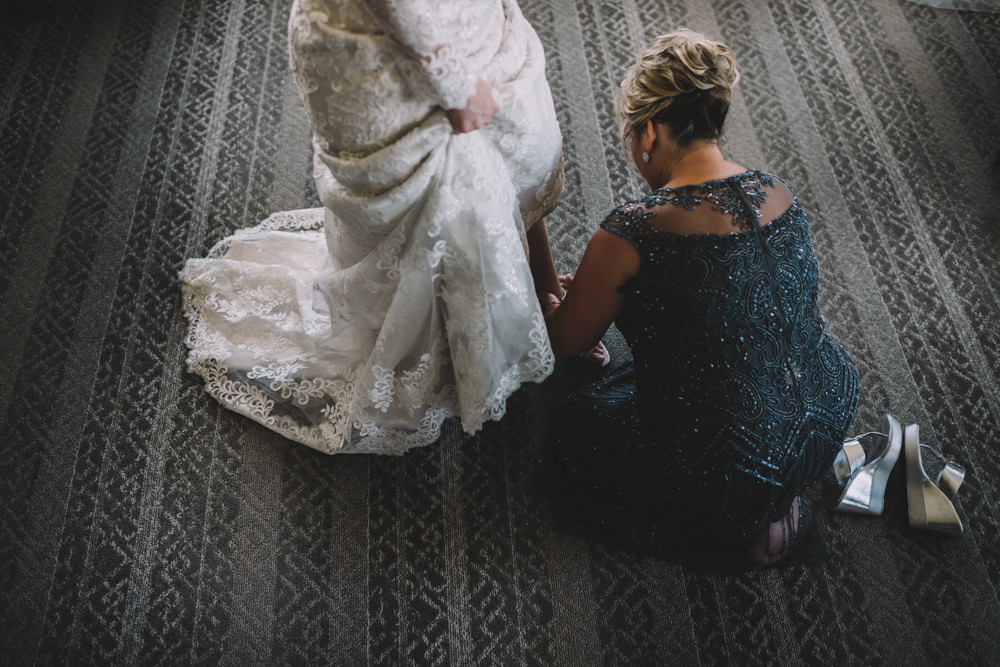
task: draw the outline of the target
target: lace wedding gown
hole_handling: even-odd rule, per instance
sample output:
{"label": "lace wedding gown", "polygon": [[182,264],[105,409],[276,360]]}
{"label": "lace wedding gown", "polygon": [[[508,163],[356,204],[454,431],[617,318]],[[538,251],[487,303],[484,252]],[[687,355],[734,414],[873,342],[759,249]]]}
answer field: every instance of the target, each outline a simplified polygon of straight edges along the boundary
{"label": "lace wedding gown", "polygon": [[[553,209],[562,191],[561,139],[546,79],[541,44],[513,0],[368,0],[295,0],[288,30],[293,71],[314,132],[314,177],[324,208],[276,213],[256,227],[240,231],[216,245],[207,258],[189,260],[181,273],[184,311],[190,322],[188,369],[204,378],[208,392],[224,405],[287,437],[324,452],[396,454],[437,440],[443,420],[457,414],[467,433],[504,414],[507,397],[526,381],[539,382],[551,373],[554,362],[526,259],[525,229]],[[480,77],[489,83],[500,109],[486,128],[466,134],[454,135],[443,109],[464,107]]]}

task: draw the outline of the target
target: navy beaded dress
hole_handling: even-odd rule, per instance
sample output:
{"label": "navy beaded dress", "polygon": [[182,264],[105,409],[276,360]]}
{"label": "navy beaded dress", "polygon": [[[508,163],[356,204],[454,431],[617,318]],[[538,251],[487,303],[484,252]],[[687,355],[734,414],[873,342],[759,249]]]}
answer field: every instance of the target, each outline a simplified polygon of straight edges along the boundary
{"label": "navy beaded dress", "polygon": [[[633,362],[590,388],[569,397],[562,406],[555,436],[541,466],[545,492],[552,498],[556,519],[562,526],[628,548],[652,552],[706,567],[743,567],[750,538],[763,527],[787,514],[794,498],[829,468],[852,422],[858,399],[858,376],[849,354],[827,331],[817,304],[818,269],[806,215],[790,188],[769,174],[752,170],[733,177],[675,189],[663,189],[614,210],[601,227],[632,242],[642,261],[637,275],[620,288],[626,297],[616,324],[632,348]],[[733,224],[733,234],[679,235],[660,230],[651,222],[655,211],[661,225],[666,216],[699,216],[688,223],[725,215]]]}

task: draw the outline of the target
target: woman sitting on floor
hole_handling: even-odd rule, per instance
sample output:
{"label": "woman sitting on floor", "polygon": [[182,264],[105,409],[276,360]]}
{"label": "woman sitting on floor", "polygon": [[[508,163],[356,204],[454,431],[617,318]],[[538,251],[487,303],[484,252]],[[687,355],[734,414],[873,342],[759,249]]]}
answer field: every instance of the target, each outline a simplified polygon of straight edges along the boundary
{"label": "woman sitting on floor", "polygon": [[546,492],[552,499],[560,524],[631,549],[650,551],[698,566],[739,569],[822,560],[830,554],[801,495],[830,466],[854,417],[858,392],[857,374],[850,356],[828,333],[817,305],[818,268],[805,213],[787,184],[770,174],[726,161],[720,150],[720,136],[738,74],[730,48],[683,29],[657,38],[627,72],[616,102],[623,143],[652,193],[614,209],[593,235],[565,299],[539,292],[554,352],[565,357],[589,350],[614,321],[632,348],[634,362],[566,401],[561,410],[557,434],[542,468]]}

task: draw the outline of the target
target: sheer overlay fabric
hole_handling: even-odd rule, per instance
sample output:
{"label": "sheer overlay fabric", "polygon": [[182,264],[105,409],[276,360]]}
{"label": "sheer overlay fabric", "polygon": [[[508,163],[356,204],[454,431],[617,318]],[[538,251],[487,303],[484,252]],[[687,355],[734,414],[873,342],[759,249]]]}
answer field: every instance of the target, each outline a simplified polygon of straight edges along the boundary
{"label": "sheer overlay fabric", "polygon": [[[542,45],[512,0],[433,2],[429,0],[295,0],[288,34],[294,75],[314,132],[314,178],[324,208],[283,212],[221,241],[206,258],[189,260],[181,274],[185,312],[190,321],[188,368],[204,378],[208,392],[226,406],[296,441],[327,453],[348,452],[397,454],[438,439],[442,420],[457,414],[468,433],[505,414],[507,397],[525,381],[539,382],[551,373],[554,362],[525,254],[525,229],[553,209],[562,192],[561,139],[547,83]],[[444,109],[463,107],[480,77],[489,84],[500,109],[489,125],[475,132],[453,135]]]}
{"label": "sheer overlay fabric", "polygon": [[[798,496],[829,467],[852,421],[858,398],[857,374],[849,354],[828,334],[817,304],[819,271],[804,210],[786,185],[766,173],[751,170],[735,177],[677,189],[665,189],[615,209],[601,227],[632,242],[642,259],[638,275],[621,287],[626,301],[616,323],[633,350],[634,363],[565,401],[554,442],[541,470],[561,523],[627,547],[653,551],[700,566],[747,567],[775,564],[802,543],[813,524],[809,510]],[[717,228],[720,218],[732,225],[733,234],[676,235],[663,228]],[[821,554],[826,548],[813,540],[808,547]]]}

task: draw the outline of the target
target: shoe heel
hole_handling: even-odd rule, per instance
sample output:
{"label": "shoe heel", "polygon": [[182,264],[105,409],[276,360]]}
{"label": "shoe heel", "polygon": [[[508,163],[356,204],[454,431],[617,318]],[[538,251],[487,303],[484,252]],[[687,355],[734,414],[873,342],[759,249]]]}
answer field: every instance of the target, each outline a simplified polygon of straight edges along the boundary
{"label": "shoe heel", "polygon": [[942,489],[943,487],[953,496],[964,479],[964,469],[949,461],[938,477],[938,482],[942,488],[931,482],[924,469],[920,449],[918,424],[910,424],[905,428],[904,438],[907,478],[906,482],[909,520],[911,527],[958,535],[964,533],[964,527],[949,497]]}
{"label": "shoe heel", "polygon": [[848,478],[843,491],[835,506],[835,511],[872,515],[880,515],[883,510],[886,484],[900,453],[902,444],[902,430],[897,419],[889,414],[885,414],[880,422],[878,432],[870,434],[876,438],[872,453],[872,460],[867,464],[856,466],[857,455],[853,448],[854,441],[848,441],[852,446],[852,450],[844,450],[843,459],[838,455],[840,460],[839,473],[854,466],[856,470]]}

